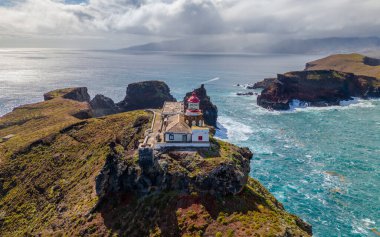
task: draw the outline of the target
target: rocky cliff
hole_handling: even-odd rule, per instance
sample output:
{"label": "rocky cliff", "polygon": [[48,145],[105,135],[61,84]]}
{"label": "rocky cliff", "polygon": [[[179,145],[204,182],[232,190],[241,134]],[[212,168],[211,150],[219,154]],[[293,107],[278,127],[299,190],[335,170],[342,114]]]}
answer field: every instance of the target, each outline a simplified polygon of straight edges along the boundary
{"label": "rocky cliff", "polygon": [[70,88],[60,89],[48,92],[49,93],[44,94],[44,100],[50,100],[56,98],[63,97],[61,98],[69,99],[82,102],[88,102],[90,101],[90,97],[89,95],[86,87],[79,87],[75,88]]}
{"label": "rocky cliff", "polygon": [[247,86],[247,89],[264,89],[266,88],[274,82],[277,78],[265,78],[264,80],[257,82],[252,86]]}
{"label": "rocky cliff", "polygon": [[[243,189],[248,179],[248,174],[250,169],[249,164],[252,154],[248,148],[239,148],[221,141],[212,139],[212,145],[210,149],[201,149],[190,151],[180,151],[172,150],[162,151],[145,160],[140,160],[135,163],[131,163],[127,160],[121,158],[125,155],[117,151],[114,145],[111,146],[112,154],[107,157],[106,163],[96,181],[97,182],[96,189],[99,196],[104,197],[107,193],[122,192],[132,192],[142,196],[154,192],[176,190],[183,193],[188,193],[195,192],[205,194],[209,194],[221,197],[229,195],[236,195]],[[234,159],[229,159],[225,157],[232,152]]]}
{"label": "rocky cliff", "polygon": [[359,97],[363,98],[374,97],[380,97],[380,85],[375,77],[359,76],[354,74],[341,72],[330,70],[319,70],[313,71],[309,70],[307,71],[303,71],[291,72],[283,74],[279,74],[276,81],[275,81],[262,91],[261,95],[258,96],[257,100],[257,104],[265,108],[280,110],[287,110],[292,100],[299,100],[308,103],[309,106],[322,106],[339,105],[341,100],[349,100],[353,97]]}
{"label": "rocky cliff", "polygon": [[97,95],[91,100],[86,87],[68,88],[55,90],[44,94],[44,100],[46,101],[58,98],[70,99],[81,102],[88,102],[91,108],[92,116],[98,117],[140,109],[161,108],[165,101],[175,101],[174,97],[170,94],[170,90],[167,84],[161,81],[145,81],[141,82],[133,83],[127,86],[126,95],[122,101],[116,103],[111,99],[103,95]]}
{"label": "rocky cliff", "polygon": [[95,117],[99,117],[112,114],[116,114],[116,113],[120,112],[120,108],[117,106],[116,105],[112,99],[100,94],[98,94],[90,101],[90,105],[93,111],[94,111],[94,115]]}
{"label": "rocky cliff", "polygon": [[307,63],[304,71],[291,72],[283,74],[279,74],[276,79],[267,79],[254,85],[264,89],[257,99],[257,104],[265,108],[277,110],[286,110],[290,108],[290,103],[294,100],[298,100],[310,106],[322,106],[339,105],[341,100],[349,100],[353,97],[367,98],[380,97],[380,63],[379,59],[372,58],[357,54],[338,54]]}
{"label": "rocky cliff", "polygon": [[145,82],[140,82],[129,84],[126,91],[126,96],[123,101],[117,103],[117,105],[121,111],[129,111],[138,109],[153,108],[161,108],[165,101],[176,101],[174,97],[170,93],[170,89],[167,84],[161,81],[143,81]]}
{"label": "rocky cliff", "polygon": [[[205,123],[208,125],[216,127],[216,124],[218,115],[218,111],[217,106],[212,103],[210,98],[207,94],[207,92],[203,84],[202,83],[201,87],[194,90],[199,98],[200,100],[200,109],[203,111]],[[187,101],[188,99],[191,95],[193,91],[186,93],[186,94],[185,98],[184,96],[185,108],[187,108]]]}
{"label": "rocky cliff", "polygon": [[253,154],[246,148],[242,148],[212,138],[212,148],[189,151],[168,150],[159,152],[147,159],[139,159],[137,147],[152,119],[152,114],[139,110],[106,116],[99,118],[79,118],[75,114],[88,112],[90,108],[89,103],[60,97],[56,97],[44,102],[23,106],[0,118],[0,138],[12,134],[11,138],[0,142],[0,236],[174,236],[311,236],[311,227],[299,218],[286,212],[282,206],[258,181],[248,178],[250,160]]}

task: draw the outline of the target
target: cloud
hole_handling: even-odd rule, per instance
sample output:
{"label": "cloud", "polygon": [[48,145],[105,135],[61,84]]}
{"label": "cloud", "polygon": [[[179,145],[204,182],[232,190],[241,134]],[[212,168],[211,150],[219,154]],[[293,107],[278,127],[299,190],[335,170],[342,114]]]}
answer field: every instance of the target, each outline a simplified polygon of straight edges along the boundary
{"label": "cloud", "polygon": [[243,35],[258,34],[276,37],[313,38],[335,36],[380,36],[380,19],[378,15],[380,8],[378,0],[318,0],[312,1],[294,0],[154,0],[17,0],[0,5],[0,36],[9,35],[33,35],[76,36],[116,34],[129,34],[167,38],[174,38],[216,35],[222,36],[229,35]]}

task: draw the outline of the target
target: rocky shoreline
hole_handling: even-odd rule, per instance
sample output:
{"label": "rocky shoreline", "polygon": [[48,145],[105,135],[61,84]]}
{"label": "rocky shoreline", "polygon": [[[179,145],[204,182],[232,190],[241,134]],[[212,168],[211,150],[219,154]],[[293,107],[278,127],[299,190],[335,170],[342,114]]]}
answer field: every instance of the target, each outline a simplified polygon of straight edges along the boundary
{"label": "rocky shoreline", "polygon": [[[309,106],[321,107],[339,105],[341,101],[351,100],[355,97],[366,99],[380,97],[380,79],[376,77],[365,75],[358,75],[350,72],[346,72],[329,69],[312,70],[311,67],[315,67],[318,64],[308,63],[304,71],[296,71],[283,74],[278,74],[277,78],[273,79],[266,79],[263,81],[255,84],[254,88],[264,88],[257,99],[257,104],[262,107],[272,110],[288,110],[293,100],[297,100],[301,101]],[[369,60],[368,57],[363,57],[362,65],[369,66],[367,64],[376,65],[372,67],[378,67],[375,60]]]}

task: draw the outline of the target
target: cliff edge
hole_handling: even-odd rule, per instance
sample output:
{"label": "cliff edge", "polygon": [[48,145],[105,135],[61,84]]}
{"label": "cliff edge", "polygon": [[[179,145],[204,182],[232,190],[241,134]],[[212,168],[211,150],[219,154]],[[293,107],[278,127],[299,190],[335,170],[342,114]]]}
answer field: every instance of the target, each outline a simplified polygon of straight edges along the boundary
{"label": "cliff edge", "polygon": [[271,81],[265,81],[256,84],[261,85],[265,85],[263,90],[257,99],[257,104],[265,108],[277,110],[288,110],[293,100],[298,100],[306,105],[320,107],[324,106],[339,105],[342,100],[351,100],[355,97],[366,99],[380,97],[380,61],[357,54],[350,54],[348,55],[333,55],[326,58],[307,63],[304,71],[296,71],[283,74],[278,74],[277,78]]}
{"label": "cliff edge", "polygon": [[0,136],[9,138],[0,142],[0,236],[40,235],[45,236],[110,236],[114,235],[135,236],[308,236],[312,234],[310,226],[299,218],[286,212],[281,204],[257,181],[248,177],[252,153],[246,148],[240,148],[231,144],[211,138],[212,144],[211,149],[187,150],[167,150],[155,153],[152,159],[144,160],[139,159],[137,152],[138,145],[152,121],[152,114],[139,110],[96,118],[84,118],[76,115],[92,112],[89,103],[56,96],[44,102],[19,107],[12,112],[0,118]]}

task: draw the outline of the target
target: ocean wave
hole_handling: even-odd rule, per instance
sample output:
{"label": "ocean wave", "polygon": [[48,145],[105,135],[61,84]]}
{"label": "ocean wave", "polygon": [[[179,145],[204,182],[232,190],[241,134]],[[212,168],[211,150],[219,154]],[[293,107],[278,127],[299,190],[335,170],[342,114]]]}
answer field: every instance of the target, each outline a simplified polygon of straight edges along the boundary
{"label": "ocean wave", "polygon": [[237,121],[230,117],[226,116],[221,116],[218,118],[219,122],[218,126],[219,128],[216,132],[215,136],[220,139],[227,140],[234,142],[244,141],[248,140],[253,131],[251,127]]}
{"label": "ocean wave", "polygon": [[306,102],[301,101],[297,100],[293,100],[290,104],[290,110],[285,112],[289,112],[310,111],[317,111],[336,110],[340,110],[358,108],[371,108],[376,106],[373,104],[374,100],[366,100],[355,97],[354,96],[353,100],[342,101],[341,100],[340,105],[334,106],[318,107],[308,106],[310,105]]}

